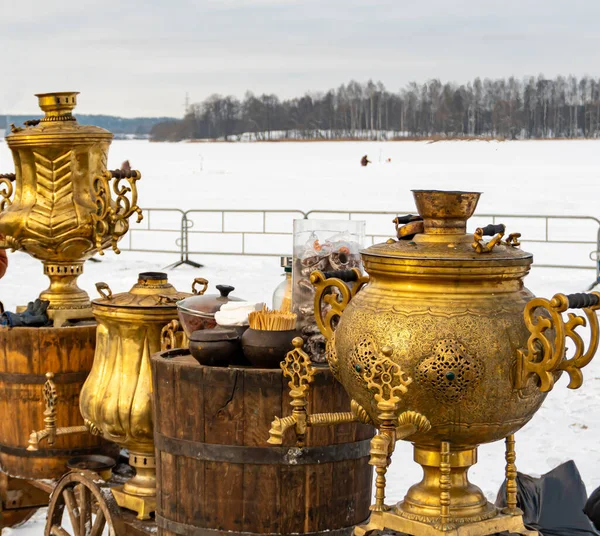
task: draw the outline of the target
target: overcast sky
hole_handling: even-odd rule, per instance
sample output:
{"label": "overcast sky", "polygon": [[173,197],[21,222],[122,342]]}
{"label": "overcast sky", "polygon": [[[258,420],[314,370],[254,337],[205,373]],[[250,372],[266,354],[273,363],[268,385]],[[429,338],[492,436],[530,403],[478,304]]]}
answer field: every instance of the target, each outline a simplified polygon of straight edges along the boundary
{"label": "overcast sky", "polygon": [[195,103],[215,92],[243,97],[245,90],[274,93],[284,98],[338,86],[351,80],[380,80],[393,92],[413,81],[421,82],[434,78],[462,83],[479,77],[570,74],[600,76],[600,0],[171,0],[0,0],[0,113],[35,113],[38,107],[33,93],[80,90],[78,112],[128,116],[182,116],[186,92]]}

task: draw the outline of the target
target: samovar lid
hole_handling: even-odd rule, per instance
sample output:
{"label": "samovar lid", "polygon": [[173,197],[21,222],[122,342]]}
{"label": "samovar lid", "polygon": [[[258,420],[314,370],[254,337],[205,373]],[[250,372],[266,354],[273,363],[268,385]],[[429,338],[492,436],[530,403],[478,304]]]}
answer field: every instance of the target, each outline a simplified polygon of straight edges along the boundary
{"label": "samovar lid", "polygon": [[409,216],[395,219],[398,240],[391,239],[384,243],[374,245],[360,252],[367,264],[369,257],[384,257],[413,264],[416,260],[425,265],[440,264],[454,264],[458,262],[467,262],[471,265],[529,265],[532,261],[532,255],[519,249],[518,239],[520,235],[508,233],[504,225],[490,225],[478,229],[473,233],[467,233],[467,221],[473,214],[480,196],[479,192],[423,190],[412,190],[419,216]]}
{"label": "samovar lid", "polygon": [[51,93],[37,94],[40,108],[45,112],[45,116],[40,120],[25,121],[24,128],[13,125],[11,133],[6,136],[6,141],[9,147],[35,146],[42,145],[62,145],[67,144],[74,145],[100,141],[110,142],[114,136],[108,131],[97,126],[80,125],[72,114],[72,112],[76,105],[78,92],[55,92]]}
{"label": "samovar lid", "polygon": [[165,308],[176,309],[176,302],[192,295],[191,294],[177,291],[174,286],[169,283],[167,274],[160,272],[146,272],[138,274],[138,282],[132,287],[130,291],[117,294],[113,294],[108,284],[101,282],[95,285],[102,298],[91,301],[93,306],[98,306],[131,309],[132,308],[156,308],[163,309]]}

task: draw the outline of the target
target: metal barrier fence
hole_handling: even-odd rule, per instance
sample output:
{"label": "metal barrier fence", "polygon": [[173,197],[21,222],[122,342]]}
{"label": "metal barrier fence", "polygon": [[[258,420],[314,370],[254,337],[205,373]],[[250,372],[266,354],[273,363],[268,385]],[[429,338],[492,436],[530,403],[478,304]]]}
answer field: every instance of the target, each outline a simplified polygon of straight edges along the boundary
{"label": "metal barrier fence", "polygon": [[[170,267],[186,264],[198,267],[202,266],[189,257],[196,255],[225,255],[278,256],[291,254],[293,219],[335,219],[366,220],[366,245],[384,241],[394,235],[392,218],[412,211],[383,212],[377,211],[332,211],[313,210],[306,212],[294,209],[284,210],[225,210],[195,209],[186,211],[168,208],[149,208],[143,210],[144,220],[140,225],[132,224],[127,236],[119,245],[121,249],[126,251],[172,253],[180,257]],[[508,232],[522,232],[521,242],[534,254],[536,267],[571,269],[593,269],[596,273],[595,283],[600,281],[600,219],[590,216],[479,214],[468,221],[468,230],[472,232],[477,227],[492,223],[505,223]]]}

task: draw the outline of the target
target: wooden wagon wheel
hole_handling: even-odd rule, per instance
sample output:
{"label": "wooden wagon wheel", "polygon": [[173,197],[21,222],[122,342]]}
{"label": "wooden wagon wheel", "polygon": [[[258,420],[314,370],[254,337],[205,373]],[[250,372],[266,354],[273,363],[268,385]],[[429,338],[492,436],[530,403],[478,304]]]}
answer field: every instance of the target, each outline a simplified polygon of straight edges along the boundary
{"label": "wooden wagon wheel", "polygon": [[105,534],[112,536],[122,536],[124,532],[120,511],[108,488],[100,488],[97,483],[103,481],[99,475],[90,471],[82,470],[69,473],[61,478],[51,496],[45,530],[45,536],[101,536]]}

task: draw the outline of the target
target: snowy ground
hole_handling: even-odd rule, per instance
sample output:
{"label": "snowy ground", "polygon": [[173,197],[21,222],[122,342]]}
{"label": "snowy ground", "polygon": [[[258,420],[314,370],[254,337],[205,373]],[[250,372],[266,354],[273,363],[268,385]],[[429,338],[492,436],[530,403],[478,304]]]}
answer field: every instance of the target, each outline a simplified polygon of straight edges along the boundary
{"label": "snowy ground", "polygon": [[[128,141],[113,143],[108,164],[114,168],[127,158],[144,176],[139,185],[141,206],[226,209],[231,208],[264,209],[270,208],[382,210],[403,210],[414,206],[409,189],[424,188],[477,190],[484,192],[477,212],[512,214],[579,214],[600,216],[597,206],[600,191],[595,158],[600,142],[587,141],[509,142],[379,143],[375,142],[236,144],[214,143],[182,144],[151,144],[146,142]],[[541,475],[567,459],[574,459],[590,492],[600,485],[600,357],[584,370],[585,383],[577,392],[566,389],[565,377],[560,381],[530,424],[517,434],[517,466],[521,472]],[[169,279],[180,291],[189,289],[193,277],[204,276],[213,284],[233,284],[236,288],[235,295],[251,300],[269,301],[273,290],[281,280],[278,258],[201,256],[206,267],[198,270],[185,266],[169,272]],[[159,270],[178,259],[172,255],[108,252],[100,263],[88,263],[79,284],[95,297],[94,282],[107,281],[115,292],[129,290],[140,271]],[[21,253],[11,254],[8,275],[0,281],[0,298],[9,310],[33,298],[47,283],[40,263]],[[556,293],[585,291],[594,278],[592,270],[563,270],[534,268],[525,283],[535,294],[548,297]],[[503,478],[504,460],[502,442],[480,448],[479,463],[471,470],[471,478],[493,501]],[[420,479],[420,470],[413,460],[410,445],[402,443],[397,447],[389,474],[387,491],[389,503],[401,499],[409,485]],[[31,536],[42,535],[43,521],[40,516],[12,533]],[[11,172],[13,167],[8,149],[0,145],[0,172]],[[375,164],[364,169],[359,166],[360,157],[366,153]],[[557,249],[555,262],[565,262]],[[525,236],[528,228],[519,229]]]}

